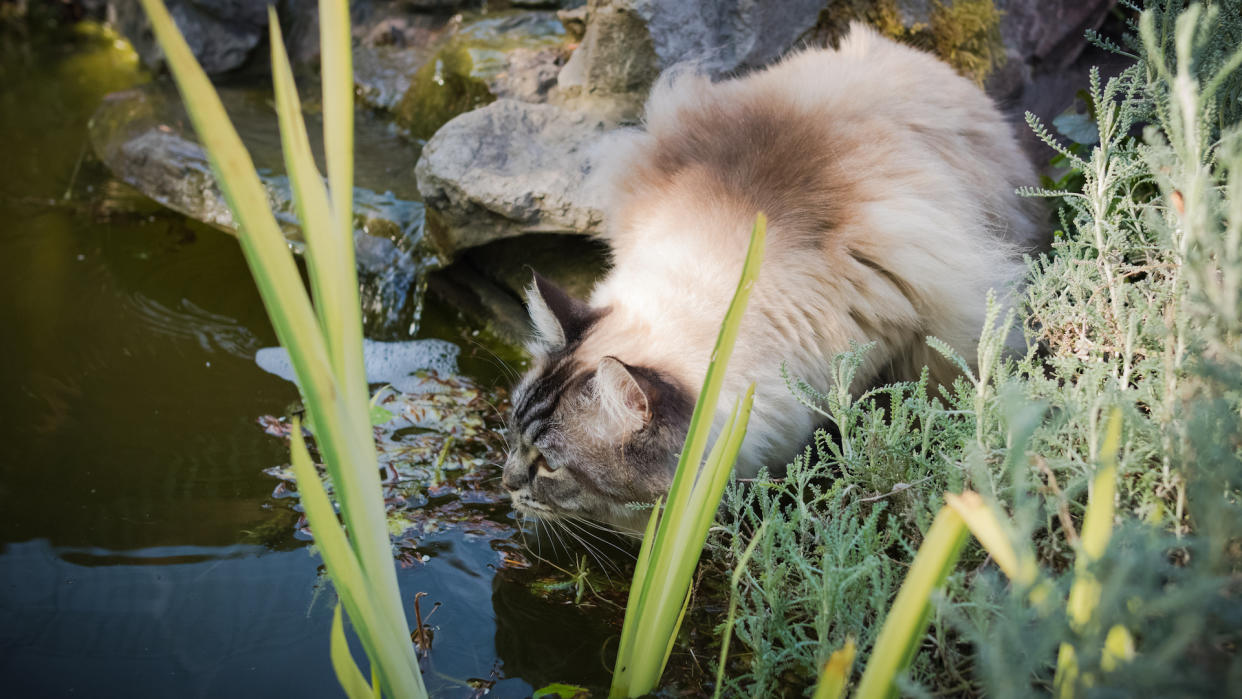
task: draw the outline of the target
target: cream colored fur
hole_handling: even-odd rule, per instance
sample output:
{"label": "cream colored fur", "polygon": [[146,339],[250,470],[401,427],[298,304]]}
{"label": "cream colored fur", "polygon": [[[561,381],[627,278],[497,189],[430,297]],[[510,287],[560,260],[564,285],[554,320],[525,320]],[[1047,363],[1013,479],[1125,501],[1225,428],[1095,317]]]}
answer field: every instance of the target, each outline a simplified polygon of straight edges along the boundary
{"label": "cream colored fur", "polygon": [[[671,74],[656,86],[647,105],[645,130],[622,133],[601,153],[608,166],[595,184],[609,193],[607,238],[613,249],[613,268],[591,294],[591,306],[608,309],[574,354],[589,363],[606,356],[669,373],[697,395],[726,308],[739,276],[751,226],[760,207],[771,217],[766,256],[724,385],[722,413],[752,380],[757,383],[755,406],[737,470],[744,475],[787,463],[812,431],[817,419],[789,393],[780,375],[781,364],[821,390],[830,387],[829,358],[853,342],[878,341],[856,381],[866,385],[885,371],[896,378],[914,378],[926,363],[937,379],[952,380],[952,368],[925,345],[925,335],[939,336],[967,358],[974,358],[989,290],[1010,299],[1024,272],[1020,255],[1039,243],[1039,228],[1030,207],[1015,196],[1014,188],[1035,182],[1033,172],[1003,118],[979,89],[933,57],[892,42],[857,24],[836,50],[809,50],[794,54],[769,69],[717,84],[695,74]],[[809,162],[824,163],[821,175],[790,175],[788,186],[778,181],[790,159],[767,169],[751,165],[776,156],[772,150],[747,150],[753,138],[746,130],[729,131],[749,114],[769,115],[808,134],[797,146]],[[687,160],[664,162],[670,149],[693,154],[700,144],[726,149],[726,162],[736,162],[743,192],[748,171],[769,178],[753,198],[721,180],[730,176]]]}

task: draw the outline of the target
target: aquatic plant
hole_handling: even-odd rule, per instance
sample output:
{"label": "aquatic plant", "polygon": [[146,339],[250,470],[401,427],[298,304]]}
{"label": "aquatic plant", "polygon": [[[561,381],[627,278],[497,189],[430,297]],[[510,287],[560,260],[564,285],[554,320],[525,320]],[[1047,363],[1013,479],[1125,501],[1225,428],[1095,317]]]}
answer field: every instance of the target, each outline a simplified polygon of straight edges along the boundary
{"label": "aquatic plant", "polygon": [[[791,385],[830,425],[790,467],[786,478],[731,484],[724,497],[726,514],[711,539],[712,562],[722,574],[738,572],[732,633],[742,645],[725,660],[723,693],[751,696],[794,692],[831,667],[839,691],[844,656],[833,656],[852,638],[862,668],[882,653],[877,633],[917,548],[926,545],[944,493],[978,492],[950,505],[974,535],[932,602],[930,619],[907,668],[886,671],[902,694],[1081,695],[1086,693],[1212,695],[1242,677],[1242,604],[1237,603],[1242,529],[1242,420],[1242,101],[1242,11],[1235,2],[1196,5],[1161,0],[1136,17],[1124,41],[1094,40],[1134,58],[1135,64],[1107,82],[1093,71],[1086,94],[1088,128],[1059,133],[1032,117],[1029,122],[1075,176],[1061,179],[1062,189],[1029,190],[1058,204],[1052,252],[1032,260],[1024,304],[1014,311],[1031,341],[1026,357],[993,353],[1010,326],[995,313],[976,364],[952,386],[932,387],[925,380],[882,386],[855,397],[844,391],[816,392],[793,379]],[[844,379],[866,350],[860,346],[836,358],[833,369]]]}
{"label": "aquatic plant", "polygon": [[697,566],[709,528],[716,517],[722,495],[744,437],[753,399],[754,385],[737,401],[705,461],[702,457],[712,426],[725,373],[753,286],[757,278],[763,255],[766,231],[766,218],[760,213],[755,222],[738,286],[724,318],[691,421],[666,504],[657,499],[650,517],[638,557],[628,600],[610,696],[616,699],[645,695],[655,689],[675,641],[690,598],[692,577]]}
{"label": "aquatic plant", "polygon": [[318,449],[324,457],[344,524],[343,528],[311,462],[298,424],[293,430],[292,461],[305,510],[326,567],[356,633],[371,660],[372,681],[368,683],[349,652],[338,607],[331,633],[331,658],[341,684],[350,697],[370,696],[380,690],[394,697],[420,697],[425,693],[397,584],[371,430],[362,349],[362,328],[352,238],[353,154],[353,84],[348,2],[344,0],[319,1],[327,188],[315,165],[291,70],[274,10],[269,19],[275,99],[286,165],[307,244],[306,259],[312,296],[308,297],[287,244],[272,213],[253,164],[215,92],[161,0],[142,0],[220,187],[237,222],[241,246],[279,340],[289,352]]}

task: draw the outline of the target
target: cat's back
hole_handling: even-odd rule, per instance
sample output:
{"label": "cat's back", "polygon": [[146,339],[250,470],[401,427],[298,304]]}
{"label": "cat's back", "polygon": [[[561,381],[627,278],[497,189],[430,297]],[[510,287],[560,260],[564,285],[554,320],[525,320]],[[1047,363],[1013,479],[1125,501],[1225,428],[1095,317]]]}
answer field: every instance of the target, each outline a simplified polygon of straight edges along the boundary
{"label": "cat's back", "polygon": [[931,201],[943,212],[983,213],[979,232],[1030,248],[1037,241],[1030,207],[1015,201],[1014,188],[1032,183],[1033,172],[1004,119],[980,89],[934,57],[883,38],[863,25],[855,25],[837,49],[810,49],[791,55],[772,67],[738,79],[713,82],[687,68],[662,76],[647,104],[644,130],[622,138],[606,156],[609,237],[620,253],[632,245],[646,245],[649,232],[679,230],[711,247],[719,236],[745,239],[755,212],[762,211],[770,218],[774,253],[823,248],[829,235],[870,229],[877,209],[921,215]]}

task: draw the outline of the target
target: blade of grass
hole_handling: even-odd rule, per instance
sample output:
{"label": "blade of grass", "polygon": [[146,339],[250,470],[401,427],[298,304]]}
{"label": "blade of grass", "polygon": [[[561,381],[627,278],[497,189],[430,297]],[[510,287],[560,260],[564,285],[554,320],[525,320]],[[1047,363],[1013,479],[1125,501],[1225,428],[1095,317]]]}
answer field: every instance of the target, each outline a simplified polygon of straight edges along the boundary
{"label": "blade of grass", "polygon": [[946,503],[963,519],[970,531],[1018,590],[1027,591],[1032,604],[1041,608],[1050,595],[1050,584],[1039,579],[1039,570],[1034,553],[1029,546],[1023,546],[1021,552],[1014,548],[1013,538],[1009,534],[1010,528],[1005,525],[1008,520],[974,491],[966,491],[957,495],[950,493],[945,494]]}
{"label": "blade of grass", "polygon": [[295,418],[291,430],[291,463],[298,484],[300,499],[328,572],[362,643],[373,663],[378,665],[383,687],[395,697],[425,697],[426,693],[416,662],[410,662],[408,656],[412,655],[412,644],[406,639],[396,642],[379,634],[387,626],[380,617],[364,573],[337,520],[332,504],[323,488],[302,438],[300,421]]}
{"label": "blade of grass", "polygon": [[890,608],[855,694],[858,699],[876,699],[893,697],[897,695],[896,677],[909,665],[930,621],[931,613],[930,596],[940,587],[955,564],[968,535],[965,522],[951,507],[945,506],[940,510],[929,529],[893,604]]}
{"label": "blade of grass", "polygon": [[[352,44],[348,0],[318,0],[319,19],[325,156],[331,190],[335,224],[338,232],[352,232],[354,101],[354,87],[352,65]],[[352,269],[353,256],[351,243],[349,260]]]}
{"label": "blade of grass", "polygon": [[[319,0],[324,146],[333,217],[331,254],[340,276],[353,278],[356,268],[353,229],[352,201],[353,197],[354,86],[352,66],[352,44],[348,0]],[[362,351],[360,301],[356,282],[338,290],[340,302],[325,326],[325,331],[336,334],[328,338],[339,376],[345,385],[365,387],[365,370]]]}
{"label": "blade of grass", "polygon": [[[333,216],[331,256],[339,274],[352,279],[356,268],[353,229],[352,201],[353,197],[354,85],[352,66],[352,43],[348,0],[319,0],[323,124],[324,147]],[[365,393],[365,369],[362,352],[360,303],[357,282],[338,290],[339,305],[329,314],[325,329],[338,376],[345,386],[360,386]],[[350,406],[361,397],[350,395]]]}
{"label": "blade of grass", "polygon": [[336,675],[348,699],[368,699],[373,696],[372,688],[367,682],[352,656],[349,650],[344,630],[342,615],[342,606],[339,602],[335,607],[330,635],[330,657]]}
{"label": "blade of grass", "polygon": [[[663,540],[666,556],[656,559],[648,578],[648,589],[638,619],[638,648],[664,647],[670,649],[679,629],[682,611],[708,530],[716,515],[716,510],[743,438],[753,400],[753,383],[735,407],[731,419],[717,439],[704,467],[689,494],[689,503],[680,519],[672,519],[666,510],[656,534],[657,550]],[[634,661],[634,689],[641,695],[654,689],[664,669],[668,653],[638,653]]]}
{"label": "blade of grass", "polygon": [[731,590],[729,606],[721,642],[721,650],[716,677],[713,699],[717,699],[722,691],[725,671],[738,602],[737,598],[740,581],[748,563],[767,525],[765,520],[755,532],[735,567],[731,577]]}
{"label": "blade of grass", "polygon": [[[281,345],[287,349],[309,412],[318,430],[319,444],[329,462],[344,463],[351,453],[362,454],[374,449],[368,433],[360,438],[358,429],[351,429],[321,330],[284,237],[268,206],[266,195],[253,164],[213,88],[160,0],[142,0],[198,135],[206,151],[219,186],[237,222],[241,246]],[[337,484],[342,494],[342,509],[362,511],[364,506],[348,507],[352,490],[348,482]],[[395,578],[390,560],[385,563],[395,591]],[[380,579],[384,579],[383,567],[371,563]],[[368,533],[361,525],[355,533],[361,540]],[[371,553],[363,561],[375,558]],[[378,489],[378,476],[373,475]]]}
{"label": "blade of grass", "polygon": [[307,397],[322,400],[334,392],[323,388],[331,381],[330,361],[321,342],[299,342],[301,338],[318,337],[318,324],[287,243],[270,211],[265,193],[251,159],[242,144],[209,80],[197,62],[161,0],[141,0],[185,102],[192,122],[204,146],[217,181],[238,225],[240,242],[266,309],[281,342],[287,349]]}
{"label": "blade of grass", "polygon": [[[1121,441],[1122,411],[1116,407],[1111,410],[1100,452],[1099,467],[1092,480],[1092,488],[1079,541],[1079,550],[1075,559],[1075,572],[1067,603],[1067,611],[1071,629],[1077,632],[1084,630],[1090,622],[1098,605],[1101,592],[1100,584],[1090,570],[1091,564],[1103,555],[1111,538],[1115,509],[1116,483],[1118,468],[1118,457]],[[1075,696],[1079,673],[1075,647],[1069,643],[1061,643],[1054,678],[1054,694],[1065,699]]]}
{"label": "blade of grass", "polygon": [[632,583],[610,697],[638,696],[653,690],[668,656],[653,649],[668,649],[679,625],[691,577],[744,435],[753,401],[753,384],[733,411],[706,462],[701,460],[716,412],[717,401],[742,318],[761,265],[766,235],[766,217],[757,215],[739,283],[722,324],[693,415],[663,513],[653,513],[640,554],[640,564]]}
{"label": "blade of grass", "polygon": [[695,469],[691,478],[680,479],[675,477],[667,500],[672,520],[678,521],[686,499],[681,496],[681,489],[691,487],[696,480],[712,424],[716,417],[716,409],[727,366],[731,357],[744,312],[762,263],[766,237],[766,218],[761,212],[756,218],[738,286],[726,312],[691,419],[685,443],[678,462],[677,475],[688,469]]}
{"label": "blade of grass", "polygon": [[946,503],[963,519],[970,531],[1010,580],[1024,588],[1034,583],[1038,570],[1033,552],[1027,548],[1019,554],[1015,549],[1000,516],[983,499],[979,494],[972,491],[966,491],[960,494],[945,494]]}
{"label": "blade of grass", "polygon": [[322,327],[328,327],[325,311],[332,302],[332,298],[321,286],[329,281],[330,269],[319,261],[319,251],[327,252],[331,249],[325,236],[331,234],[331,212],[328,202],[328,195],[313,159],[290,64],[285,49],[275,7],[268,5],[269,35],[274,94],[283,154],[299,221],[307,244],[304,256],[312,289],[312,296]]}
{"label": "blade of grass", "polygon": [[[342,494],[342,511],[358,544],[358,557],[335,521],[335,515],[313,469],[302,468],[299,483],[312,502],[317,492],[332,524],[319,515],[320,549],[346,608],[370,657],[379,666],[384,685],[397,696],[420,696],[424,693],[409,637],[398,630],[405,624],[390,553],[369,426],[365,418],[365,380],[344,391],[340,380],[350,372],[334,371],[332,356],[285,241],[271,213],[253,165],[216,94],[160,0],[142,0],[223,193],[237,221],[241,245],[277,335],[289,353],[311,417],[317,426],[320,449],[344,476],[336,484]],[[356,296],[357,288],[351,263],[346,274],[331,274],[314,282],[324,297],[333,297],[339,286]],[[292,90],[286,90],[283,98],[286,123],[290,118],[287,107]],[[354,340],[360,344],[360,321],[352,325]],[[299,173],[304,183],[312,181],[305,173]],[[385,612],[378,614],[373,604],[380,604]],[[320,250],[319,260],[332,259]],[[362,377],[359,359],[356,377]],[[310,201],[303,192],[302,205]]]}
{"label": "blade of grass", "polygon": [[[321,319],[321,330],[341,395],[339,409],[317,434],[326,454],[326,461],[348,529],[353,535],[350,541],[370,579],[392,592],[377,596],[377,603],[386,609],[384,618],[392,621],[391,636],[408,637],[408,627],[404,621],[387,534],[387,524],[375,457],[361,356],[361,324],[358,314],[357,282],[352,260],[352,241],[340,237],[333,224],[326,189],[315,165],[293,77],[275,11],[269,7],[269,22],[274,86],[283,148],[288,172],[307,244],[308,269]],[[348,253],[350,262],[342,265],[342,257]],[[351,355],[356,344],[356,363]]]}
{"label": "blade of grass", "polygon": [[855,643],[853,637],[848,637],[843,647],[832,654],[821,672],[814,695],[812,699],[839,699],[844,696],[854,661],[856,652]]}
{"label": "blade of grass", "polygon": [[[658,497],[653,507],[637,558],[632,587],[627,602],[625,620],[637,619],[638,612],[643,606],[643,591],[645,586],[641,583],[649,579],[648,570],[650,565],[656,527],[660,517],[663,500]],[[623,624],[612,686],[614,695],[618,687],[624,688],[623,691],[628,692],[629,680],[632,673],[632,656],[638,624],[634,622]]]}

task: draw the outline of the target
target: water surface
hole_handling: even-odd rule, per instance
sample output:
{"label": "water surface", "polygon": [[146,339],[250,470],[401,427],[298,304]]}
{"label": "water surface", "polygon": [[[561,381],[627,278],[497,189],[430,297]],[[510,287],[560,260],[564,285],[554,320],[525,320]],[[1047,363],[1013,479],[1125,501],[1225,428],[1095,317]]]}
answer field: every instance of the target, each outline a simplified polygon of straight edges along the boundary
{"label": "water surface", "polygon": [[[319,561],[294,534],[296,513],[271,495],[276,483],[262,469],[288,461],[285,446],[258,429],[257,416],[282,413],[298,398],[292,386],[255,366],[254,352],[276,343],[234,238],[161,209],[116,183],[87,154],[86,121],[104,94],[149,80],[128,50],[100,30],[78,28],[24,38],[0,35],[0,296],[0,666],[11,696],[340,696],[326,653],[334,593],[320,578]],[[408,612],[415,592],[427,592],[423,609],[435,605],[435,642],[424,670],[435,696],[466,697],[492,681],[491,696],[524,696],[547,681],[607,684],[602,648],[614,630],[565,598],[536,596],[512,574],[497,573],[502,557],[485,536],[450,527],[419,542],[428,559],[402,568],[399,576]],[[428,307],[428,324],[448,340],[471,337],[446,309]],[[467,345],[463,365],[487,382],[501,379],[484,357]]]}

